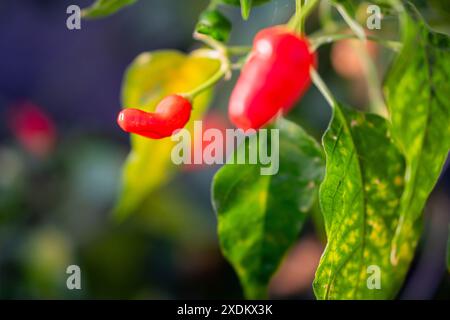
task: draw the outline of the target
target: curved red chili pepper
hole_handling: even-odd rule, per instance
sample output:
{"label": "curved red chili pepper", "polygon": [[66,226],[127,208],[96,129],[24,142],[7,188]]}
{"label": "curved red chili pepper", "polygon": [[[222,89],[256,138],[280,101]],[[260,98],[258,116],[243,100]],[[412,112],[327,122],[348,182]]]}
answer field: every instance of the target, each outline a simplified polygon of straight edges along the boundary
{"label": "curved red chili pepper", "polygon": [[136,109],[131,108],[127,108],[121,111],[118,116],[117,121],[119,125],[124,131],[155,139],[159,139],[171,136],[175,130],[183,128],[189,120],[192,107],[191,102],[187,99],[178,95],[169,95],[162,100],[157,106],[155,112],[151,113]]}

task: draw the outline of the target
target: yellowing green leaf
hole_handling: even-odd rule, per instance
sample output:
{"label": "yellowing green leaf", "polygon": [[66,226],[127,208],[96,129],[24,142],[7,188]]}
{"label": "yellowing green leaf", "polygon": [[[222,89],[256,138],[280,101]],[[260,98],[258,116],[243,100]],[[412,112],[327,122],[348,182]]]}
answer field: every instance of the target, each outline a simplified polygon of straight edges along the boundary
{"label": "yellowing green leaf", "polygon": [[407,11],[403,16],[404,45],[402,50],[389,73],[385,87],[386,96],[391,116],[393,137],[400,147],[406,159],[405,190],[401,200],[400,219],[393,244],[391,257],[394,264],[412,261],[414,250],[410,250],[411,243],[416,244],[420,235],[410,230],[420,230],[422,226],[422,212],[428,197],[437,182],[450,148],[450,101],[448,97],[450,90],[450,40],[448,36],[431,31],[413,7],[409,3],[406,7]]}
{"label": "yellowing green leaf", "polygon": [[[393,266],[389,259],[391,243],[398,220],[398,207],[403,188],[404,159],[389,137],[387,122],[384,118],[371,114],[366,114],[346,109],[336,105],[333,112],[333,117],[323,139],[326,156],[326,175],[319,192],[320,205],[323,213],[328,242],[320,262],[313,285],[317,299],[385,299],[394,297],[403,279],[407,266],[403,265]],[[380,274],[380,288],[374,287],[378,285],[375,279],[370,278],[374,270]]]}
{"label": "yellowing green leaf", "polygon": [[[324,171],[323,154],[315,140],[295,124],[285,120],[279,120],[276,126],[279,130],[279,172],[274,175],[261,175],[260,169],[265,166],[258,164],[226,164],[217,173],[213,181],[213,203],[218,216],[218,231],[221,248],[224,255],[236,270],[247,298],[266,298],[268,283],[290,246],[295,242],[303,225],[306,215],[317,195],[317,187],[323,176]],[[242,151],[257,150],[259,141],[271,151],[272,137],[268,133],[268,140],[253,140],[238,147]]]}
{"label": "yellowing green leaf", "polygon": [[104,17],[112,14],[118,11],[124,7],[134,4],[138,0],[98,0],[89,7],[82,10],[82,17],[85,18],[92,19]]}
{"label": "yellowing green leaf", "polygon": [[[123,85],[123,106],[137,108],[148,111],[152,111],[161,99],[170,94],[188,92],[201,84],[217,71],[219,64],[217,60],[196,56],[189,56],[174,50],[169,50],[140,54],[127,70]],[[122,188],[120,198],[115,210],[118,217],[123,218],[138,208],[149,194],[168,179],[175,166],[171,162],[171,150],[175,143],[168,138],[157,140],[153,140],[135,135],[131,135],[131,141],[132,149],[124,166]],[[211,96],[211,92],[207,91],[194,98],[193,110],[187,128],[190,129],[194,120],[199,120],[206,108]]]}

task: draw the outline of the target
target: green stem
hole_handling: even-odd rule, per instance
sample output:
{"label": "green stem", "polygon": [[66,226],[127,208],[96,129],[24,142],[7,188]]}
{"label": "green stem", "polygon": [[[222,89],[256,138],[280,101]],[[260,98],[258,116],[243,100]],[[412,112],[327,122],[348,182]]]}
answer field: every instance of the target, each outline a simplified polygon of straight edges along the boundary
{"label": "green stem", "polygon": [[209,10],[215,10],[217,7],[219,3],[219,0],[211,0],[210,3],[207,8]]}
{"label": "green stem", "polygon": [[311,13],[315,7],[319,2],[319,0],[308,0],[304,6],[298,6],[298,5],[296,1],[296,7],[297,9],[301,8],[300,12],[296,10],[296,12],[293,17],[289,20],[288,25],[288,27],[293,28],[291,29],[295,30],[300,33],[304,32],[303,27],[304,22],[306,19]]}
{"label": "green stem", "polygon": [[334,108],[336,101],[331,92],[316,70],[315,69],[311,67],[310,69],[310,73],[312,80],[314,84],[322,94],[331,107]]}
{"label": "green stem", "polygon": [[213,50],[202,49],[197,50],[198,56],[203,56],[211,58],[219,59],[221,64],[219,69],[207,80],[197,87],[189,92],[181,94],[184,97],[192,101],[199,94],[213,86],[223,78],[227,79],[231,74],[231,64],[226,52]]}
{"label": "green stem", "polygon": [[230,60],[229,55],[244,55],[251,51],[251,47],[245,46],[237,46],[227,47],[220,42],[206,35],[194,33],[193,38],[200,41],[213,49],[197,49],[194,54],[215,59],[219,59],[221,64],[219,70],[211,76],[208,80],[189,92],[180,95],[192,101],[197,95],[213,86],[223,78],[226,80],[231,76],[232,65]]}
{"label": "green stem", "polygon": [[182,94],[183,97],[187,98],[192,101],[195,97],[204,91],[208,89],[214,85],[222,79],[226,74],[228,70],[229,69],[225,70],[221,67],[216,73],[212,75],[209,79],[193,90],[189,92]]}
{"label": "green stem", "polygon": [[253,47],[247,46],[230,46],[226,48],[228,54],[231,55],[244,55],[250,52],[252,48]]}
{"label": "green stem", "polygon": [[247,55],[242,57],[237,61],[231,65],[231,69],[234,70],[239,70],[245,65],[249,58],[249,54]]}
{"label": "green stem", "polygon": [[319,5],[319,19],[323,30],[330,31],[334,29],[335,29],[335,23],[332,17],[331,6],[330,2],[328,1],[321,1]]}
{"label": "green stem", "polygon": [[199,32],[194,32],[193,37],[196,40],[203,42],[203,43],[219,52],[224,52],[224,54],[227,50],[226,46],[222,43],[218,41],[207,35],[198,33]]}
{"label": "green stem", "polygon": [[383,116],[387,116],[387,109],[383,97],[381,93],[382,89],[380,84],[381,82],[379,78],[377,69],[373,61],[365,49],[361,48],[357,48],[358,54],[362,60],[366,69],[367,78],[368,94],[370,98],[371,103],[370,105],[373,112]]}
{"label": "green stem", "polygon": [[357,36],[359,38],[363,41],[367,40],[366,39],[366,34],[364,30],[359,24],[358,22],[353,19],[342,5],[337,4],[335,6],[337,10],[349,27]]}
{"label": "green stem", "polygon": [[[362,49],[358,49],[358,53],[364,63],[366,69],[367,77],[368,92],[370,100],[370,109],[375,113],[382,115],[386,115],[386,107],[381,92],[381,88],[379,79],[376,67],[366,50]],[[343,6],[339,4],[334,5],[342,17],[349,27],[361,41],[365,44],[367,39],[367,37],[363,27],[355,20],[351,17]]]}
{"label": "green stem", "polygon": [[[302,7],[302,0],[295,0],[296,11],[295,12],[296,15],[301,15]],[[304,28],[304,21],[300,21],[300,23],[298,27],[297,31],[300,35],[303,32]]]}
{"label": "green stem", "polygon": [[193,35],[194,39],[202,42],[206,45],[221,53],[229,55],[241,55],[246,54],[251,51],[252,47],[250,46],[230,46],[228,47],[222,43],[216,40],[209,36],[195,32]]}
{"label": "green stem", "polygon": [[[312,49],[315,50],[321,46],[325,44],[331,43],[337,41],[347,39],[355,39],[355,38],[359,39],[358,35],[352,34],[330,34],[326,35],[314,36],[309,37],[312,44]],[[374,36],[366,35],[367,40],[373,41],[390,49],[396,52],[400,51],[402,47],[402,43],[397,41],[387,40]]]}
{"label": "green stem", "polygon": [[302,4],[301,0],[295,0],[296,9],[296,13],[299,13],[301,10]]}

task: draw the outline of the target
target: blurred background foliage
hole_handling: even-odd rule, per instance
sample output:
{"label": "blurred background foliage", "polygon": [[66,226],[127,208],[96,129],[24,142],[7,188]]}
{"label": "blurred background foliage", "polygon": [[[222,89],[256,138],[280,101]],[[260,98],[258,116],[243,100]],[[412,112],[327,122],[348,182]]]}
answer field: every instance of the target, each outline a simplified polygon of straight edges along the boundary
{"label": "blurred background foliage", "polygon": [[[190,38],[199,14],[208,5],[207,1],[152,0],[140,1],[113,16],[98,21],[82,21],[82,30],[70,31],[66,28],[66,8],[74,3],[86,8],[92,1],[2,0],[0,6],[0,298],[241,298],[242,294],[235,274],[222,257],[217,245],[215,216],[210,203],[210,181],[217,167],[190,166],[181,168],[179,175],[150,194],[138,211],[120,224],[112,218],[112,211],[119,191],[122,167],[129,149],[129,137],[116,126],[115,118],[120,108],[121,83],[126,68],[140,52],[166,48],[187,52],[199,46]],[[450,298],[450,278],[444,267],[450,207],[448,169],[432,194],[426,210],[426,229],[407,281],[399,297],[421,299]],[[311,283],[323,248],[320,217],[316,210],[272,282],[271,297],[312,299]],[[352,41],[342,41],[337,45],[324,47],[320,52],[320,71],[337,97],[362,109],[367,109],[367,84]],[[293,12],[294,0],[274,0],[267,4],[253,9],[248,21],[242,21],[239,9],[230,7],[222,10],[233,23],[230,44],[247,45],[261,27],[285,22]],[[329,109],[320,95],[313,87],[289,117],[319,139],[330,120]],[[218,86],[207,117],[215,128],[230,127],[226,118],[227,101],[236,75],[233,79]],[[441,1],[416,1],[434,28],[449,32],[449,8]],[[80,265],[82,275],[82,291],[66,289],[66,267],[72,264]],[[393,55],[371,43],[367,50],[378,63],[381,78]],[[396,23],[388,15],[380,32],[387,38],[396,36]],[[320,23],[314,15],[308,22],[308,30],[314,30]],[[364,16],[364,8],[356,14]]]}

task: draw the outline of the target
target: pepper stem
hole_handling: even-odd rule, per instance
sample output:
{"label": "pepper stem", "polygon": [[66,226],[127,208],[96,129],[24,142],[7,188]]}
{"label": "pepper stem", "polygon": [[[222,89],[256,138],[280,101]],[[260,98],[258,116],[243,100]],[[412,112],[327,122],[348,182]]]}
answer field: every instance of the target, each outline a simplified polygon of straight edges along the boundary
{"label": "pepper stem", "polygon": [[312,80],[314,84],[322,94],[331,107],[334,108],[336,101],[331,92],[316,70],[312,67],[310,69],[310,73]]}
{"label": "pepper stem", "polygon": [[195,33],[194,38],[203,42],[213,48],[213,50],[209,49],[202,49],[196,50],[193,54],[198,56],[202,56],[214,59],[218,59],[220,62],[220,67],[210,78],[194,89],[186,93],[180,95],[191,101],[199,94],[213,86],[223,78],[229,78],[231,75],[231,64],[228,55],[227,47],[215,40],[207,36],[201,34]]}
{"label": "pepper stem", "polygon": [[311,13],[315,7],[319,2],[319,0],[313,0],[305,1],[305,3],[302,7],[301,2],[301,0],[296,0],[296,11],[292,18],[291,18],[287,24],[289,28],[293,29],[296,33],[301,34],[304,32],[304,23],[306,19]]}
{"label": "pepper stem", "polygon": [[[314,50],[325,44],[331,43],[337,41],[347,39],[355,39],[355,38],[359,39],[358,35],[352,34],[347,34],[344,33],[340,34],[323,34],[309,37],[311,44],[311,49]],[[366,35],[367,40],[373,41],[379,44],[396,52],[400,51],[402,47],[401,43],[397,41],[389,40],[382,39],[378,37],[370,35]]]}
{"label": "pepper stem", "polygon": [[[381,91],[380,83],[376,68],[372,60],[366,50],[358,49],[357,52],[360,57],[364,63],[367,75],[368,92],[370,100],[370,107],[372,111],[378,114],[385,116],[387,115],[387,110],[382,96]],[[338,11],[351,30],[353,31],[357,38],[359,38],[365,45],[367,41],[367,37],[363,27],[355,20],[351,17],[343,6],[339,4],[334,5]]]}
{"label": "pepper stem", "polygon": [[230,68],[229,64],[225,65],[226,64],[222,63],[221,66],[218,71],[213,74],[210,78],[199,86],[189,92],[181,94],[184,97],[190,100],[191,101],[198,95],[211,87],[221,80],[221,79],[225,77],[228,72],[229,72]]}

